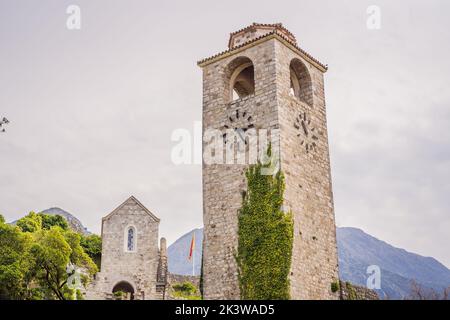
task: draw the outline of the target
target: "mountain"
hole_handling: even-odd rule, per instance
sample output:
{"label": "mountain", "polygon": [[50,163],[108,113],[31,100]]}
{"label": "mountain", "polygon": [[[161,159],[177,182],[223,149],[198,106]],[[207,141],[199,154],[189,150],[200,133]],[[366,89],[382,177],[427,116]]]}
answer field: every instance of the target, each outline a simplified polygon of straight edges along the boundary
{"label": "mountain", "polygon": [[201,271],[202,248],[203,236],[203,228],[199,229],[195,229],[185,234],[168,247],[167,251],[169,262],[169,272],[175,274],[188,275],[192,275],[193,263],[188,260],[189,252],[192,239],[192,234],[195,234],[194,262],[194,271],[195,275],[199,275]]}
{"label": "mountain", "polygon": [[403,298],[409,295],[411,287],[411,281],[414,280],[424,288],[431,288],[439,292],[450,285],[450,270],[435,259],[430,257],[424,257],[393,246],[383,241],[377,239],[356,228],[337,228],[337,235],[340,275],[341,279],[357,284],[366,285],[366,270],[369,265],[378,265],[381,270],[381,290],[378,290],[379,295],[383,297],[386,296],[392,298]]}
{"label": "mountain", "polygon": [[[80,220],[70,213],[60,208],[54,207],[47,209],[40,212],[42,213],[50,215],[59,215],[65,218],[70,228],[75,231],[82,234],[87,235],[92,234],[87,229],[81,222]],[[10,223],[11,224],[16,224],[17,220]]]}
{"label": "mountain", "polygon": [[[434,258],[424,257],[390,245],[356,228],[343,227],[337,229],[337,236],[340,276],[341,280],[348,281],[354,284],[366,286],[367,275],[366,271],[368,266],[373,265],[379,266],[381,271],[381,289],[377,291],[381,298],[400,299],[408,297],[413,279],[422,287],[426,289],[431,288],[440,293],[444,288],[450,286],[450,270]],[[203,229],[195,229],[181,237],[168,247],[169,272],[176,274],[192,275],[192,263],[187,260],[192,235],[194,231],[196,237],[195,260],[195,274],[200,275],[200,267],[203,233]]]}
{"label": "mountain", "polygon": [[87,235],[92,234],[86,229],[88,228],[84,227],[80,220],[70,213],[62,209],[55,207],[53,207],[42,211],[41,213],[52,215],[59,215],[64,217],[67,221],[70,228],[75,231],[81,233],[85,235]]}

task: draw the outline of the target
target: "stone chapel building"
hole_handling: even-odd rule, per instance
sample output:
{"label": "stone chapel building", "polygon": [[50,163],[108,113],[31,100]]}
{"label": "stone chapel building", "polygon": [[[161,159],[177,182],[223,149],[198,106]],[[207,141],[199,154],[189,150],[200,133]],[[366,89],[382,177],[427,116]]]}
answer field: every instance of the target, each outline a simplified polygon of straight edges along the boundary
{"label": "stone chapel building", "polygon": [[113,299],[114,293],[119,291],[125,293],[124,299],[148,300],[163,299],[165,291],[167,274],[167,255],[165,238],[161,238],[158,248],[159,219],[132,195],[111,213],[102,218],[102,226],[101,230],[102,244],[101,270],[96,275],[94,280],[89,286],[86,293],[86,298],[98,300]]}

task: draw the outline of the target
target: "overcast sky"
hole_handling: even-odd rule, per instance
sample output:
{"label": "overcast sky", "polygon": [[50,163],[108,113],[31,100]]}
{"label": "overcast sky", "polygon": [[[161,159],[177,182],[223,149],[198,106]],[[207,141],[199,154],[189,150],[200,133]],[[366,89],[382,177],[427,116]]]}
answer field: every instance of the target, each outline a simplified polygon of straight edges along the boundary
{"label": "overcast sky", "polygon": [[[100,232],[100,219],[133,194],[161,220],[160,233],[170,243],[191,229],[202,226],[201,165],[174,165],[171,161],[171,133],[178,128],[192,129],[195,121],[201,121],[202,78],[195,61],[226,49],[229,33],[254,22],[281,22],[296,36],[301,47],[329,66],[326,76],[326,93],[335,206],[338,226],[355,226],[389,243],[426,256],[433,256],[450,267],[450,133],[450,42],[449,1],[265,1],[154,1],[44,0],[38,1],[0,0],[0,117],[6,116],[11,122],[0,136],[0,211],[9,222],[28,213],[56,206],[75,214],[91,231]],[[66,9],[71,3],[81,7],[81,30],[68,30]],[[381,10],[381,30],[369,30],[366,25],[368,5],[377,4]]]}

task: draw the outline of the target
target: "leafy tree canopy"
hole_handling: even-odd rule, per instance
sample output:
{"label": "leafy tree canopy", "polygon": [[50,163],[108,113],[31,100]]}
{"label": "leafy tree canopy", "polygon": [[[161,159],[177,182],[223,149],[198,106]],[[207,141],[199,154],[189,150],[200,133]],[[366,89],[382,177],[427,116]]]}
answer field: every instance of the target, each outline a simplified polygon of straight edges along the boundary
{"label": "leafy tree canopy", "polygon": [[23,232],[30,232],[32,233],[37,231],[41,229],[42,227],[42,217],[34,212],[30,212],[28,215],[18,220],[16,224]]}
{"label": "leafy tree canopy", "polygon": [[97,265],[98,268],[100,268],[101,257],[102,245],[102,240],[100,236],[93,234],[86,236],[81,236],[81,238],[80,243],[84,250],[89,256]]}
{"label": "leafy tree canopy", "polygon": [[68,288],[67,282],[69,276],[67,268],[70,263],[84,270],[86,274],[82,280],[85,285],[88,280],[88,276],[93,274],[98,271],[97,267],[90,257],[86,254],[80,244],[81,235],[69,230],[64,230],[57,226],[53,226],[48,230],[43,229],[36,233],[34,243],[31,249],[31,253],[35,260],[39,270],[36,277],[41,286],[48,289],[47,294],[61,300],[72,299],[74,291]]}
{"label": "leafy tree canopy", "polygon": [[68,230],[68,225],[67,221],[63,216],[59,215],[52,215],[41,213],[39,213],[39,215],[42,219],[42,228],[45,229],[49,229],[53,226],[58,226],[64,230]]}
{"label": "leafy tree canopy", "polygon": [[[63,217],[32,213],[18,220],[16,226],[5,224],[4,219],[0,219],[0,298],[7,299],[72,299],[76,296],[80,298],[80,291],[73,287],[70,282],[74,277],[74,272],[81,273],[80,282],[85,286],[92,275],[98,271],[97,266],[85,251],[82,245],[83,236],[67,228],[67,223]],[[94,240],[91,240],[90,251],[95,252]]]}
{"label": "leafy tree canopy", "polygon": [[30,289],[31,276],[33,264],[33,260],[28,253],[31,246],[32,240],[30,235],[24,233],[17,227],[0,222],[0,296],[3,298],[18,299],[31,298],[33,295],[32,289]]}

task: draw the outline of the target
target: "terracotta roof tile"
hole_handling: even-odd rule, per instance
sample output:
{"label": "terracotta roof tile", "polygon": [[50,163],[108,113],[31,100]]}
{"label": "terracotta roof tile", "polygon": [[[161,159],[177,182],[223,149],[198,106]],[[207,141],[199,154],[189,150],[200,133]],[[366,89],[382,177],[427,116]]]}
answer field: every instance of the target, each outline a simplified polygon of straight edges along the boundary
{"label": "terracotta roof tile", "polygon": [[282,23],[267,24],[263,23],[257,23],[255,22],[250,25],[241,29],[238,30],[230,33],[230,36],[232,36],[241,32],[246,31],[255,27],[276,27],[282,29],[294,38],[296,37],[287,29],[282,25]]}
{"label": "terracotta roof tile", "polygon": [[[212,60],[225,54],[230,53],[237,50],[249,45],[264,38],[274,35],[282,39],[287,42],[297,50],[303,55],[321,67],[326,71],[328,68],[328,66],[322,63],[307,52],[299,47],[296,43],[294,43],[289,39],[275,29],[274,31],[268,33],[261,36],[239,45],[216,54],[207,58],[201,60],[196,63],[199,65],[204,64],[204,63]],[[245,29],[251,27],[251,26],[245,28],[235,32],[235,33],[240,32]]]}

